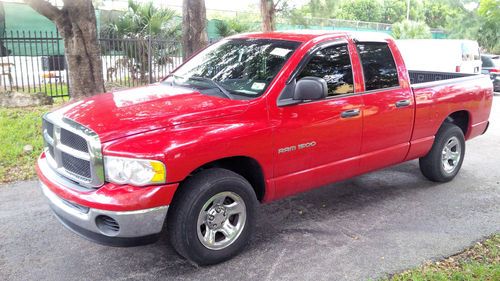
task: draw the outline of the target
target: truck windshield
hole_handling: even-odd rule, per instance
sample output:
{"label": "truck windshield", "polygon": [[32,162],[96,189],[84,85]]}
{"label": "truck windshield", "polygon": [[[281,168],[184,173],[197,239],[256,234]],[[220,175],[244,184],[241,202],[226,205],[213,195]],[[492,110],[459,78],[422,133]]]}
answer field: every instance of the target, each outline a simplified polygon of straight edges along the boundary
{"label": "truck windshield", "polygon": [[263,94],[271,82],[300,43],[293,41],[262,39],[247,39],[235,39],[223,40],[212,45],[195,56],[170,75],[162,82],[168,84],[194,88],[202,93],[235,99],[249,99],[257,97]]}

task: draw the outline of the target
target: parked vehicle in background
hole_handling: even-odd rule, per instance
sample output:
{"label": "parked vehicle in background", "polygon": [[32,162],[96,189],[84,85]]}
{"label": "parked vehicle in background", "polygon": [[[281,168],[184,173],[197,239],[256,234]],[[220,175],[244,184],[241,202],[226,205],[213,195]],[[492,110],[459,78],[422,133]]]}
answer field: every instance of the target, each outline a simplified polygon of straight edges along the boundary
{"label": "parked vehicle in background", "polygon": [[498,55],[483,54],[481,55],[482,65],[482,73],[490,76],[491,79],[493,83],[495,93],[496,92],[500,92],[500,56]]}
{"label": "parked vehicle in background", "polygon": [[359,35],[342,32],[312,33],[303,31],[242,34],[222,40],[206,48],[181,66],[160,83],[144,87],[103,94],[67,105],[43,117],[44,150],[37,162],[37,171],[43,192],[59,220],[71,230],[94,241],[114,245],[130,245],[155,241],[167,229],[171,243],[179,254],[199,264],[212,264],[227,260],[241,251],[250,239],[257,219],[256,210],[258,205],[412,159],[419,159],[421,173],[434,182],[448,182],[457,175],[464,159],[465,141],[483,134],[487,130],[493,97],[491,81],[485,75],[408,71],[393,39],[384,33]]}
{"label": "parked vehicle in background", "polygon": [[474,74],[481,73],[481,63],[479,47],[477,41],[467,40],[439,39],[408,39],[406,40],[396,40],[396,42],[408,69],[428,71],[467,73]]}

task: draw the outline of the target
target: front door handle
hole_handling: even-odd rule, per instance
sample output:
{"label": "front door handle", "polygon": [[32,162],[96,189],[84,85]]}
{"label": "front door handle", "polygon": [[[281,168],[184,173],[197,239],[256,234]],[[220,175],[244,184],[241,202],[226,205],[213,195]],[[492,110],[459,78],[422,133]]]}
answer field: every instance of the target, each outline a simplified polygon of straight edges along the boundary
{"label": "front door handle", "polygon": [[410,105],[411,104],[410,100],[400,100],[401,101],[397,101],[395,104],[395,105],[397,108],[406,107]]}
{"label": "front door handle", "polygon": [[352,110],[347,110],[341,113],[341,118],[349,118],[354,117],[360,115],[360,109],[350,109]]}

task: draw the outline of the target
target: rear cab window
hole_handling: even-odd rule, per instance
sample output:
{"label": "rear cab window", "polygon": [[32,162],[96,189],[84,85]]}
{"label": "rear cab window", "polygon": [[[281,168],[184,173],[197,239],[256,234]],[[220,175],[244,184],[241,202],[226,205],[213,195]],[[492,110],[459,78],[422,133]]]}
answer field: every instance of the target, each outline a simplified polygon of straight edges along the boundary
{"label": "rear cab window", "polygon": [[366,43],[358,43],[357,48],[360,58],[363,70],[363,74],[365,83],[365,91],[370,91],[388,88],[397,87],[399,86],[398,74],[395,62],[391,51],[387,43],[373,42],[368,42]]}

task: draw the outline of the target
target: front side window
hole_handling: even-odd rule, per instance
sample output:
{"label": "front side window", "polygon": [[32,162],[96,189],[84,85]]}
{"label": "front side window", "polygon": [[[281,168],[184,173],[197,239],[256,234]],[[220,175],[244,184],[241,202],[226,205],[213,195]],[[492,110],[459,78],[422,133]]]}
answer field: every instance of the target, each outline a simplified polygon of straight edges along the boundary
{"label": "front side window", "polygon": [[323,78],[327,82],[328,88],[328,95],[332,96],[350,93],[353,93],[354,89],[352,67],[348,50],[347,45],[336,45],[322,49],[313,54],[310,60],[301,72],[297,78],[299,79],[308,76]]}
{"label": "front side window", "polygon": [[394,61],[393,56],[387,44],[385,43],[373,43],[358,43],[357,46],[362,65],[365,83],[365,90],[368,91],[399,86],[398,75],[396,65]]}
{"label": "front side window", "polygon": [[246,39],[237,39],[223,40],[207,48],[188,61],[167,78],[163,83],[174,85],[194,88],[202,93],[235,99],[250,99],[262,95],[288,59],[301,43],[293,41],[244,38]]}

